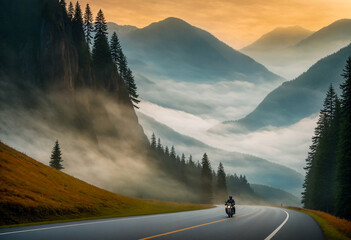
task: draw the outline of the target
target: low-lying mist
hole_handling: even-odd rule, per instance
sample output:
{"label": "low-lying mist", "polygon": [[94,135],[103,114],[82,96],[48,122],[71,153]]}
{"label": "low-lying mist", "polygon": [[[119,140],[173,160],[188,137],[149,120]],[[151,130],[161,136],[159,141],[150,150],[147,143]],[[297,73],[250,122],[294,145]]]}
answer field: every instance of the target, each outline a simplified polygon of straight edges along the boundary
{"label": "low-lying mist", "polygon": [[137,118],[131,107],[120,104],[116,101],[117,95],[101,91],[84,89],[73,92],[61,91],[43,91],[30,86],[11,84],[0,80],[0,140],[14,148],[45,164],[49,163],[51,153],[55,140],[59,141],[62,153],[64,172],[92,184],[120,194],[144,198],[154,198],[166,200],[172,200],[191,199],[193,194],[179,183],[163,173],[152,160],[148,158],[148,142],[141,127],[137,122]]}

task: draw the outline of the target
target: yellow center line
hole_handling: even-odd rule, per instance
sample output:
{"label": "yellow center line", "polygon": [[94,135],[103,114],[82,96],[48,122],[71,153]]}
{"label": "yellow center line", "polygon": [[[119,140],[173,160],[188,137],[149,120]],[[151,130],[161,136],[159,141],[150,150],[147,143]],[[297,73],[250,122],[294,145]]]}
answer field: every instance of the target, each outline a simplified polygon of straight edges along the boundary
{"label": "yellow center line", "polygon": [[246,214],[236,216],[232,218],[228,218],[215,221],[198,225],[185,228],[176,230],[174,231],[169,232],[156,235],[151,236],[144,238],[138,239],[141,240],[145,240],[159,237],[172,234],[179,232],[188,230],[204,226],[220,222],[229,220],[235,218],[237,218],[249,215],[254,213],[260,210],[261,209],[255,209],[255,210]]}

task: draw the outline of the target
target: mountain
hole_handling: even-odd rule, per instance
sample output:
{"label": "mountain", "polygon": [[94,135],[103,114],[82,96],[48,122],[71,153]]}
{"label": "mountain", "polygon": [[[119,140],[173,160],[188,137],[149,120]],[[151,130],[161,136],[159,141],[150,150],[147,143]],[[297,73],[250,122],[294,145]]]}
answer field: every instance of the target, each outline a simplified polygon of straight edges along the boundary
{"label": "mountain", "polygon": [[265,82],[282,81],[280,77],[270,72],[262,65],[258,63],[251,58],[233,49],[207,32],[191,25],[180,19],[171,17],[161,21],[153,23],[143,28],[126,32],[119,35],[123,48],[131,66],[135,72],[143,75],[148,78],[168,79],[169,78],[177,81],[206,82],[231,81],[238,80],[256,83]]}
{"label": "mountain", "polygon": [[84,38],[82,27],[76,22],[69,19],[64,8],[57,0],[34,0],[29,2],[0,0],[0,13],[3,17],[0,34],[5,37],[0,39],[0,139],[19,150],[27,153],[44,163],[49,161],[53,143],[58,139],[62,148],[65,172],[82,180],[111,191],[130,196],[166,200],[181,201],[194,194],[176,179],[169,177],[165,180],[166,173],[149,154],[150,146],[136,115],[124,82],[117,72],[111,58],[101,50],[98,57],[105,56],[103,63],[92,60],[87,43]]}
{"label": "mountain", "polygon": [[294,46],[294,49],[301,51],[316,52],[318,53],[320,50],[325,51],[324,54],[339,50],[340,48],[344,47],[349,44],[350,44],[351,40],[351,19],[343,19],[336,21],[314,33],[305,39],[302,40]]}
{"label": "mountain", "polygon": [[[228,121],[223,123],[221,133],[228,131],[243,131],[248,130],[250,131],[269,126],[287,126],[313,114],[318,113],[322,106],[323,100],[330,84],[333,84],[337,92],[339,92],[339,86],[343,79],[341,75],[346,63],[346,59],[351,55],[351,43],[350,45],[329,56],[322,59],[315,64],[307,71],[294,80],[285,82],[266,96],[264,100],[259,104],[255,110],[243,118],[237,121]],[[211,130],[215,132],[221,127],[217,127]]]}
{"label": "mountain", "polygon": [[139,29],[138,28],[134,26],[128,25],[119,25],[115,23],[111,22],[107,22],[107,25],[109,33],[117,32],[115,33],[120,34],[122,34],[135,30]]}
{"label": "mountain", "polygon": [[[242,52],[262,63],[270,70],[288,79],[293,79],[309,69],[312,65],[320,59],[328,55],[332,54],[351,43],[351,19],[342,19],[332,23],[329,25],[309,35],[305,38],[293,45],[284,48],[270,49],[268,44],[268,49],[266,50],[252,46],[242,49]],[[270,45],[274,45],[273,41]]]}
{"label": "mountain", "polygon": [[303,28],[299,26],[293,26],[289,27],[279,27],[267,33],[262,36],[257,40],[251,44],[241,49],[240,51],[247,54],[250,52],[268,52],[286,48],[294,45],[311,35],[313,32],[309,30]]}
{"label": "mountain", "polygon": [[303,176],[290,168],[270,162],[261,158],[246,154],[234,152],[229,152],[209,146],[193,138],[181,134],[150,117],[138,112],[139,120],[143,127],[146,134],[150,136],[154,132],[161,140],[163,145],[173,146],[174,145],[178,153],[192,154],[194,161],[201,160],[202,155],[205,151],[208,155],[213,169],[215,169],[221,161],[225,168],[227,174],[234,173],[241,174],[245,174],[250,183],[258,183],[285,190],[298,195],[300,194],[303,180]]}
{"label": "mountain", "polygon": [[301,202],[300,199],[288,192],[278,189],[263,185],[257,184],[250,184],[251,187],[255,192],[257,194],[268,201],[272,204],[276,205],[295,206],[301,206]]}
{"label": "mountain", "polygon": [[124,196],[101,189],[41,163],[20,152],[19,152],[0,142],[0,190],[1,194],[0,203],[0,225],[5,225],[43,221],[101,217],[105,216],[127,216],[145,214],[151,214],[187,210],[199,209],[209,207],[205,205],[186,204],[138,199]]}

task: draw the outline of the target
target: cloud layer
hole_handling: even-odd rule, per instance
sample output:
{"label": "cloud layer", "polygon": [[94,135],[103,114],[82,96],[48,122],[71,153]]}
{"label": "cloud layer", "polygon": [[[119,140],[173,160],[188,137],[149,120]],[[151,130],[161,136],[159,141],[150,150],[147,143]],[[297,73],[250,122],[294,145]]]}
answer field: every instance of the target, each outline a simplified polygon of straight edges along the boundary
{"label": "cloud layer", "polygon": [[[246,134],[233,134],[217,135],[207,132],[208,129],[216,125],[218,121],[212,118],[202,118],[198,116],[180,111],[162,107],[146,101],[142,101],[140,105],[140,112],[155,119],[160,122],[168,126],[181,134],[192,137],[211,146],[228,151],[232,151],[244,153],[261,157],[270,161],[290,167],[303,174],[303,168],[305,164],[305,159],[307,155],[308,147],[311,143],[311,138],[317,120],[317,116],[313,116],[303,119],[297,123],[288,127],[271,127]],[[152,129],[146,129],[147,132],[152,132]]]}

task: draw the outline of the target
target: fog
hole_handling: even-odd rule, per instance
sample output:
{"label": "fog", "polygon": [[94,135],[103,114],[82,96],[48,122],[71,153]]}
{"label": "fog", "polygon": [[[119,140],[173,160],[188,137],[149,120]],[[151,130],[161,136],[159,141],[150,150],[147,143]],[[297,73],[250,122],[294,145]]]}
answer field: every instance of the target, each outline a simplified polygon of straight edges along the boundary
{"label": "fog", "polygon": [[240,118],[251,112],[264,98],[269,92],[281,84],[281,81],[275,81],[256,84],[240,80],[230,80],[204,83],[198,82],[181,82],[154,76],[148,78],[143,75],[136,74],[136,80],[141,98],[147,101],[164,107],[182,111],[188,113],[207,119],[211,118],[220,121],[231,120]]}
{"label": "fog", "polygon": [[147,156],[146,144],[148,144],[139,125],[137,124],[135,115],[131,108],[118,104],[114,95],[96,91],[82,90],[74,93],[66,92],[49,92],[45,93],[33,88],[25,94],[21,90],[0,81],[1,86],[0,95],[0,140],[12,147],[43,163],[48,166],[52,149],[57,138],[61,147],[63,160],[64,172],[99,187],[125,195],[146,198],[155,198],[169,200],[178,200],[192,197],[193,193],[187,191],[185,187],[164,174]]}
{"label": "fog", "polygon": [[[301,173],[304,173],[305,159],[307,155],[308,147],[311,143],[311,139],[317,119],[316,115],[311,116],[301,120],[295,124],[287,127],[270,127],[257,131],[244,134],[236,134],[230,133],[218,135],[212,133],[207,130],[217,125],[220,121],[210,118],[204,118],[177,110],[162,107],[146,101],[141,101],[139,112],[153,118],[161,123],[166,125],[183,135],[192,137],[208,145],[227,151],[232,151],[244,153],[261,157],[267,160],[292,168]],[[143,126],[148,133],[152,132],[152,129],[148,129],[148,126]]]}

